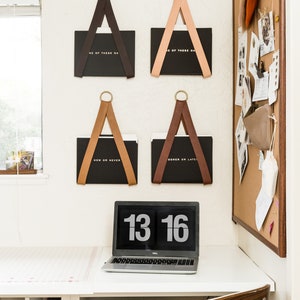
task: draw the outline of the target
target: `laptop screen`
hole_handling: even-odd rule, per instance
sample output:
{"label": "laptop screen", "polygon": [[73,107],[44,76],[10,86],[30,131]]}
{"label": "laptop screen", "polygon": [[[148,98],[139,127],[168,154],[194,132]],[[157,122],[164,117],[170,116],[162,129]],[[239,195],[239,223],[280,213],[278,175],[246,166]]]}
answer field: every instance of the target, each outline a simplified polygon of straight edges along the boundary
{"label": "laptop screen", "polygon": [[199,202],[168,202],[146,201],[117,201],[115,204],[114,229],[113,250],[114,255],[170,256],[188,256],[197,257],[199,253]]}

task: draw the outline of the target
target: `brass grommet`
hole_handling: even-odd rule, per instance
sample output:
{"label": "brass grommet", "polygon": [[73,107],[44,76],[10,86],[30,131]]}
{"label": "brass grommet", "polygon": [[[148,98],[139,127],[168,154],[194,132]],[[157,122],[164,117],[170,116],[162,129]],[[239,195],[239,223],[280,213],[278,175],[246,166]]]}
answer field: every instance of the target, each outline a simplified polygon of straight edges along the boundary
{"label": "brass grommet", "polygon": [[[103,91],[100,95],[100,99],[101,101],[110,102],[113,100],[113,96],[111,92],[107,91]],[[104,96],[107,95],[109,96]]]}
{"label": "brass grommet", "polygon": [[188,100],[188,96],[187,92],[183,90],[180,90],[176,92],[175,96],[175,100],[178,101],[186,101]]}

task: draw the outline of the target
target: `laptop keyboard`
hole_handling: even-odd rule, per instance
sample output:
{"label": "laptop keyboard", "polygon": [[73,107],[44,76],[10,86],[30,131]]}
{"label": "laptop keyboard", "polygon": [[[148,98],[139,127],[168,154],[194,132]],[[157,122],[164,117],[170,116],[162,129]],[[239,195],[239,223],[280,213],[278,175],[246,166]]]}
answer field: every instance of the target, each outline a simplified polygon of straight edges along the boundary
{"label": "laptop keyboard", "polygon": [[163,258],[129,258],[121,257],[117,257],[112,260],[112,263],[119,264],[138,264],[157,265],[194,265],[194,259],[183,259]]}

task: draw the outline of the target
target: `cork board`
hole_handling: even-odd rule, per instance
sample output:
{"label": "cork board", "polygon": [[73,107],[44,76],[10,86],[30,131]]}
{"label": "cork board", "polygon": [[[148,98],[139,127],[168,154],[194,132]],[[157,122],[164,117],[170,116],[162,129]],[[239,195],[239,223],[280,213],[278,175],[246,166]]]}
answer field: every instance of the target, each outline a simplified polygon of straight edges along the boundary
{"label": "cork board", "polygon": [[[233,221],[242,226],[281,257],[286,257],[286,157],[286,105],[285,38],[285,0],[259,0],[255,9],[250,24],[246,29],[243,10],[247,4],[251,0],[233,0],[233,25],[234,73],[233,84],[234,88],[233,107],[233,207],[232,214]],[[247,116],[247,108],[244,113],[245,106],[239,102],[239,81],[242,64],[244,73],[249,79],[245,82],[250,82],[251,100],[251,108],[268,104],[277,120],[273,150],[278,167],[276,190],[261,226],[257,226],[256,214],[257,210],[257,199],[262,187],[262,172],[259,168],[261,156],[265,157],[267,150],[262,150],[247,141],[247,159],[245,164],[241,164],[240,155],[237,139],[237,129],[240,120]],[[271,86],[271,70],[275,55],[279,53],[277,62],[279,67],[279,83],[274,103],[269,96],[262,100],[252,101],[259,98],[255,89],[258,85],[250,69],[249,60],[254,59],[250,48],[254,46],[253,32],[257,37],[261,36],[262,28],[259,24],[265,15],[274,23],[268,35],[273,32],[273,50],[268,52],[263,46],[259,48],[258,64],[256,70],[260,72],[260,60],[265,65],[261,70],[269,73],[269,86]],[[244,66],[241,62],[241,54],[245,56]],[[241,42],[244,38],[245,43]]]}

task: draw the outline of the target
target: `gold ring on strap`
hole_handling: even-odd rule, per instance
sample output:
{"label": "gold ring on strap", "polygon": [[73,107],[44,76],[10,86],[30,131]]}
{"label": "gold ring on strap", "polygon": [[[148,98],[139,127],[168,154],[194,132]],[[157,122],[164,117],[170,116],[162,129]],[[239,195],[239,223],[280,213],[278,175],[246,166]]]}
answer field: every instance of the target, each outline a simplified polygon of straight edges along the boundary
{"label": "gold ring on strap", "polygon": [[187,92],[183,90],[180,90],[176,92],[175,97],[176,102],[177,100],[180,101],[186,101],[188,100],[188,96]]}
{"label": "gold ring on strap", "polygon": [[110,102],[113,100],[113,96],[111,92],[107,91],[103,91],[100,95],[100,99],[101,101]]}

